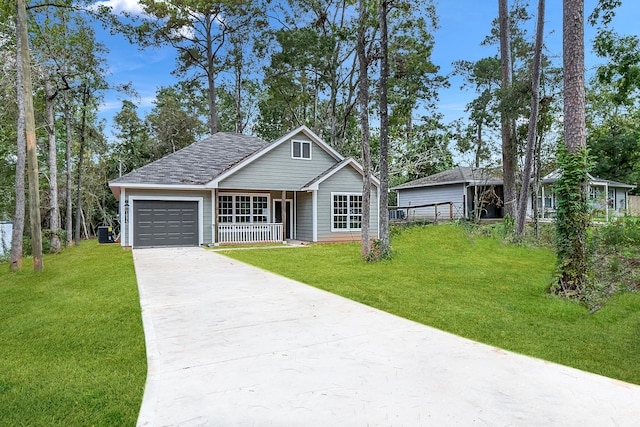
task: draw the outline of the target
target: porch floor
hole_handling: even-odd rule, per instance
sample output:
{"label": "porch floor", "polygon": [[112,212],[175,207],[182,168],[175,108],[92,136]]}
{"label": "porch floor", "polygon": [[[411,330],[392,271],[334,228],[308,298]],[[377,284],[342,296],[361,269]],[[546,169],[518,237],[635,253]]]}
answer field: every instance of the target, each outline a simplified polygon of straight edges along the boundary
{"label": "porch floor", "polygon": [[288,240],[284,243],[257,243],[235,244],[222,244],[218,246],[209,246],[208,249],[215,251],[244,250],[261,249],[273,249],[292,248],[307,247],[310,243],[305,241],[297,240]]}

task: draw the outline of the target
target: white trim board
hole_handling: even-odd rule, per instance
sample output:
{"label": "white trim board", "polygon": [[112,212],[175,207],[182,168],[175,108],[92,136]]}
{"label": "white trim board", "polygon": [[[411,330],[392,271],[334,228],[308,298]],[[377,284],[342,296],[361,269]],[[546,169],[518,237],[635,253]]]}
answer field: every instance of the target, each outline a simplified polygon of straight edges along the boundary
{"label": "white trim board", "polygon": [[164,196],[142,195],[134,195],[128,197],[129,205],[129,215],[128,234],[127,238],[128,242],[127,246],[133,247],[133,218],[134,204],[136,200],[147,200],[170,201],[194,201],[198,202],[198,240],[200,247],[203,243],[204,237],[203,238],[204,228],[204,197],[194,196]]}

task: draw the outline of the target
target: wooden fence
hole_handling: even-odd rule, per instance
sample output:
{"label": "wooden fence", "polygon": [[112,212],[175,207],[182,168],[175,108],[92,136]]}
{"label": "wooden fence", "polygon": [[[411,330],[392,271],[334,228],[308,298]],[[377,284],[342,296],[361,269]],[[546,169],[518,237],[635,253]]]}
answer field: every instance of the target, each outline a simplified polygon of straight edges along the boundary
{"label": "wooden fence", "polygon": [[449,221],[453,219],[453,209],[454,203],[450,201],[448,202],[443,202],[420,205],[408,206],[389,206],[390,219],[395,220],[403,220],[410,221],[411,219],[410,211],[421,208],[434,207],[434,213],[433,220],[436,225],[439,218],[439,213],[438,208],[442,206],[441,214],[446,218],[447,213]]}
{"label": "wooden fence", "polygon": [[629,196],[628,204],[629,212],[632,215],[636,216],[640,216],[640,196]]}

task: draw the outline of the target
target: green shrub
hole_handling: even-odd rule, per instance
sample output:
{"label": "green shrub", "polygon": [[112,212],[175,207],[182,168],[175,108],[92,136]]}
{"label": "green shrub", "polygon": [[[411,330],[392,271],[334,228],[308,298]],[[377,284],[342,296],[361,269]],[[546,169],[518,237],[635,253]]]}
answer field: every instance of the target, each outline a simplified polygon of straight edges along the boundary
{"label": "green shrub", "polygon": [[599,239],[605,244],[611,246],[617,246],[640,245],[640,218],[636,217],[620,217],[622,218],[617,218],[613,221],[601,226],[597,229]]}
{"label": "green shrub", "polygon": [[593,311],[600,309],[612,295],[622,292],[636,292],[640,287],[640,218],[624,217],[602,225],[591,228],[588,235],[588,248],[590,264],[587,285],[587,291],[583,297],[583,302]]}

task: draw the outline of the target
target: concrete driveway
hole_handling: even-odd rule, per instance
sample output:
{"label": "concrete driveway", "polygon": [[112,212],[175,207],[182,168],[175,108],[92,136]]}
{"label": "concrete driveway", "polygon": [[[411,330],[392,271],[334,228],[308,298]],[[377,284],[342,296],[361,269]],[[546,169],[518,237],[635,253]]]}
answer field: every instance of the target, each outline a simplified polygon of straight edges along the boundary
{"label": "concrete driveway", "polygon": [[199,248],[139,249],[133,252],[139,286],[149,366],[148,376],[138,426],[570,426],[638,426],[640,422],[640,387],[497,349],[409,321],[227,258],[219,254]]}

